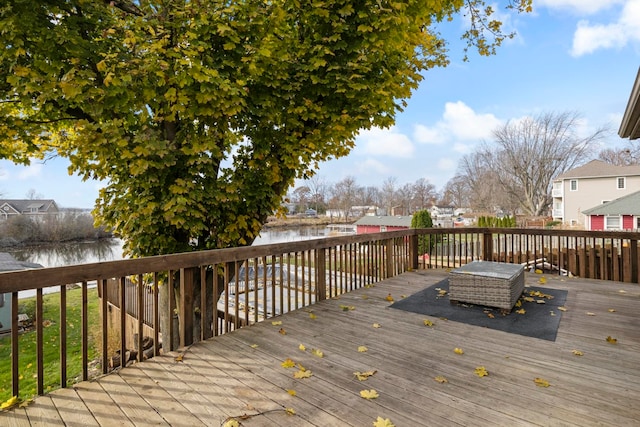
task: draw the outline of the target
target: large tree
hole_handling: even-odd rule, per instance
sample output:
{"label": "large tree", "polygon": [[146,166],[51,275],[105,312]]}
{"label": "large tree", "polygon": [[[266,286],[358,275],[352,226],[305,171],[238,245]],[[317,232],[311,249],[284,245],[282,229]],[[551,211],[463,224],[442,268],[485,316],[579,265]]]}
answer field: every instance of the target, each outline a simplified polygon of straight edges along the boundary
{"label": "large tree", "polygon": [[489,170],[493,171],[500,185],[500,189],[511,201],[516,201],[518,206],[525,214],[537,216],[546,214],[552,202],[551,195],[552,178],[584,162],[593,151],[596,142],[606,135],[607,128],[600,128],[589,134],[584,135],[579,132],[580,116],[574,112],[565,112],[557,113],[547,112],[534,117],[526,117],[520,120],[510,121],[493,131],[494,143],[484,147],[484,157],[488,163]]}
{"label": "large tree", "polygon": [[[0,142],[0,157],[22,163],[39,156],[58,155],[70,158],[70,172],[105,182],[94,211],[96,218],[125,239],[125,248],[131,257],[250,244],[295,179],[311,176],[319,161],[347,155],[360,129],[389,126],[429,68],[448,64],[446,42],[434,28],[464,10],[471,25],[463,37],[482,54],[491,54],[506,36],[483,0],[424,1],[420,0],[236,1],[156,0],[8,0],[0,8]],[[519,11],[530,10],[530,0],[504,0],[506,6]]]}

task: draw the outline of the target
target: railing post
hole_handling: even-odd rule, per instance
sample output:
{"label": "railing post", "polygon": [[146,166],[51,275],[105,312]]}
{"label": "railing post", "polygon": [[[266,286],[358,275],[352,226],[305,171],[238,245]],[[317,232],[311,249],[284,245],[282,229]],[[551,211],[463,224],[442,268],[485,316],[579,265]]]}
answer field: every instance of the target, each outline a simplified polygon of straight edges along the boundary
{"label": "railing post", "polygon": [[631,283],[639,283],[638,278],[638,239],[631,239],[630,242],[631,269]]}
{"label": "railing post", "polygon": [[492,233],[490,232],[485,231],[483,234],[483,250],[482,259],[485,261],[492,261],[493,251],[493,246]]}
{"label": "railing post", "polygon": [[388,278],[393,277],[395,273],[394,256],[394,250],[393,239],[387,239],[385,243],[385,279]]}
{"label": "railing post", "polygon": [[194,272],[192,268],[184,268],[180,270],[180,305],[179,309],[180,321],[180,346],[183,347],[193,344],[193,290]]}
{"label": "railing post", "polygon": [[418,240],[418,236],[416,231],[410,237],[409,243],[410,247],[410,254],[409,252],[410,260],[410,268],[414,271],[418,269],[419,267]]}
{"label": "railing post", "polygon": [[316,250],[316,264],[315,268],[316,272],[316,297],[318,301],[325,300],[326,298],[326,256],[325,249],[324,248]]}

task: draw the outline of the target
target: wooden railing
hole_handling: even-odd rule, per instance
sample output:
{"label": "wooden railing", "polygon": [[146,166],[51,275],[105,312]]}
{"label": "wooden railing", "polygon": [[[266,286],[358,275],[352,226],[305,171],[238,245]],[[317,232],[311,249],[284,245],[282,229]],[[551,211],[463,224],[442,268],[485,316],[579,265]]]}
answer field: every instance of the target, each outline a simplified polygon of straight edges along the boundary
{"label": "wooden railing", "polygon": [[[458,228],[446,229],[434,228],[328,238],[290,243],[186,253],[37,270],[0,273],[0,292],[11,293],[12,324],[11,337],[12,395],[20,394],[18,295],[21,291],[36,290],[35,326],[36,360],[37,394],[43,394],[45,365],[43,334],[43,289],[58,290],[60,299],[59,338],[59,387],[67,386],[67,357],[80,357],[82,369],[78,379],[89,379],[89,345],[97,346],[102,374],[109,371],[110,338],[117,337],[117,346],[121,357],[128,353],[127,338],[135,337],[137,349],[143,349],[143,340],[150,338],[154,344],[152,354],[160,352],[160,337],[164,350],[171,350],[266,319],[369,285],[412,269],[425,268],[454,268],[474,260],[520,263],[557,274],[570,274],[586,278],[623,281],[638,283],[638,243],[640,233],[520,229]],[[80,284],[82,294],[81,321],[81,351],[79,356],[67,354],[67,285]],[[87,320],[88,290],[92,285],[99,288],[101,314],[101,325],[90,325]],[[128,308],[120,311],[115,325],[108,325],[106,314],[111,306]],[[126,329],[127,310],[138,317],[133,332]],[[99,343],[89,342],[89,329],[100,328]],[[153,337],[144,337],[143,322],[150,326]],[[142,361],[146,356],[139,350],[135,359]],[[177,313],[181,316],[160,316],[161,312]],[[419,253],[419,247],[429,248],[427,255]]]}

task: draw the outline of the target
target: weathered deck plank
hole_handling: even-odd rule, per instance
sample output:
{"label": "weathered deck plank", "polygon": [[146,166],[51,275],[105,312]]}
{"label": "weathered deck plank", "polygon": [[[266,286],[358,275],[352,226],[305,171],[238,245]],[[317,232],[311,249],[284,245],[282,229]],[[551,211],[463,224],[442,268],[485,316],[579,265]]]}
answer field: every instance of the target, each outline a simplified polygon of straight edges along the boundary
{"label": "weathered deck plank", "polygon": [[[528,425],[555,426],[640,425],[640,289],[638,285],[547,276],[547,284],[539,284],[539,275],[527,273],[527,285],[569,290],[556,342],[542,340],[435,318],[431,328],[422,323],[427,316],[392,309],[385,298],[389,293],[397,300],[447,277],[444,269],[403,274],[368,288],[362,289],[277,318],[283,325],[272,325],[271,320],[193,345],[185,351],[181,363],[174,359],[177,353],[153,359],[88,383],[40,397],[29,407],[0,415],[0,425],[79,424],[166,425],[197,425],[218,426],[229,417],[249,416],[242,420],[243,426],[370,426],[377,417],[390,418],[396,426]],[[294,379],[295,368],[285,368],[280,365],[288,357],[313,372],[312,378]],[[374,388],[380,396],[372,400],[361,399],[359,391]],[[366,381],[357,381],[354,371],[377,371]],[[481,379],[473,374],[476,366],[485,366],[490,375]],[[539,377],[550,381],[550,388],[537,387],[532,380]],[[324,352],[322,359],[310,353],[313,348]],[[445,385],[433,380],[440,375],[449,380]],[[464,348],[463,356],[453,353],[455,347]],[[607,336],[618,339],[615,345],[606,341]],[[368,352],[358,352],[358,346],[367,346]],[[295,415],[287,415],[286,408],[295,409]],[[573,355],[573,350],[583,351],[584,356]],[[341,306],[354,306],[354,310],[343,310]]]}

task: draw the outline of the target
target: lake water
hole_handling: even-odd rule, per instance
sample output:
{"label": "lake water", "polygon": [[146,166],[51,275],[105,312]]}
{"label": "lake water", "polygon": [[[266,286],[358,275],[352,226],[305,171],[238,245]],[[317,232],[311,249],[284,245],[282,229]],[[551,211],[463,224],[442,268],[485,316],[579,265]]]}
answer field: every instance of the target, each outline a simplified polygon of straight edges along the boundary
{"label": "lake water", "polygon": [[[69,243],[62,245],[30,248],[17,250],[0,250],[11,253],[17,260],[37,263],[45,267],[54,267],[117,260],[123,259],[123,242],[118,239],[111,239],[103,241],[93,242]],[[287,229],[265,229],[252,245],[261,245],[306,240],[326,237],[329,233],[327,227],[313,227],[309,226]]]}

